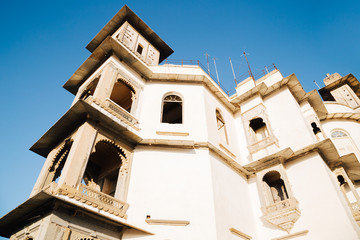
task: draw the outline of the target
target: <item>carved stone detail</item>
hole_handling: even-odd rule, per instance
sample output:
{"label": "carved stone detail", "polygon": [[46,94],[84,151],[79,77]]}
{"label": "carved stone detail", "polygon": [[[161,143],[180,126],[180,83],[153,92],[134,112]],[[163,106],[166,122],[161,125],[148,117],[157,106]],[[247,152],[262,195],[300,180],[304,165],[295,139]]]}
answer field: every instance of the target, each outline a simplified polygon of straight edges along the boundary
{"label": "carved stone detail", "polygon": [[262,209],[264,216],[263,216],[265,220],[266,220],[270,223],[288,232],[291,230],[295,222],[297,221],[301,214],[298,207],[298,201],[294,198],[291,198],[284,200],[268,206],[262,208]]}

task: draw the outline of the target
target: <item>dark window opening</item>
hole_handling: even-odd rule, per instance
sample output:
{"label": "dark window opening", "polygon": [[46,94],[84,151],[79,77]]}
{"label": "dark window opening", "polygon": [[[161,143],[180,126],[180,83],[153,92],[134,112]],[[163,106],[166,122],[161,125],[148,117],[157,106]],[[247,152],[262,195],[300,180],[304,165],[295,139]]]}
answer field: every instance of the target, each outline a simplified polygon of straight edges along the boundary
{"label": "dark window opening", "polygon": [[95,190],[100,191],[111,196],[115,195],[116,186],[119,172],[122,162],[122,157],[125,157],[125,153],[115,145],[109,142],[105,141],[99,141],[95,146],[95,151],[90,155],[86,169],[83,178],[83,183]]}
{"label": "dark window opening", "polygon": [[250,126],[253,130],[255,132],[259,129],[265,126],[266,126],[266,125],[263,120],[262,118],[254,118],[256,119],[252,119],[250,122]]}
{"label": "dark window opening", "polygon": [[315,122],[312,122],[311,124],[313,132],[315,135],[320,132],[322,131],[320,129]]}
{"label": "dark window opening", "polygon": [[143,47],[139,44],[137,48],[137,52],[141,55],[143,51]]}
{"label": "dark window opening", "polygon": [[343,176],[342,175],[338,175],[337,178],[340,184],[340,186],[346,183],[346,182]]}
{"label": "dark window opening", "polygon": [[132,104],[133,100],[133,96],[135,93],[135,91],[127,84],[120,80],[118,80],[114,85],[110,98],[111,100],[124,109],[129,112],[131,111]]}
{"label": "dark window opening", "polygon": [[256,118],[251,120],[249,125],[252,130],[254,131],[255,135],[255,139],[256,141],[260,141],[267,138],[269,134],[265,123],[264,122],[262,118]]}
{"label": "dark window opening", "polygon": [[181,124],[182,122],[182,100],[179,96],[175,95],[169,95],[164,98],[163,103],[162,119],[162,123]]}
{"label": "dark window opening", "polygon": [[272,197],[272,199],[275,203],[289,198],[288,195],[284,182],[281,178],[280,173],[276,171],[272,171],[268,173],[263,177],[263,181],[266,182],[270,189]]}

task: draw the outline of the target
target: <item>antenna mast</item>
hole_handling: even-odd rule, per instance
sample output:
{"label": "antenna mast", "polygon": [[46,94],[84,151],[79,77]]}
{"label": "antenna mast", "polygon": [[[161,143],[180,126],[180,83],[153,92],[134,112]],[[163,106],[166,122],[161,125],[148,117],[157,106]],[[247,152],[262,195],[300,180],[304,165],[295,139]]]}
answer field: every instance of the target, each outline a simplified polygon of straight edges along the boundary
{"label": "antenna mast", "polygon": [[215,57],[212,59],[214,60],[214,64],[217,78],[218,83],[220,86],[220,83],[217,69],[216,64]]}
{"label": "antenna mast", "polygon": [[229,59],[232,71],[234,78],[234,80],[237,86],[237,82],[233,67],[232,62],[230,56]]}
{"label": "antenna mast", "polygon": [[209,57],[208,53],[206,53],[207,67],[208,73],[210,76],[210,71],[209,62],[208,55]]}
{"label": "antenna mast", "polygon": [[313,80],[314,84],[318,87],[319,90],[320,88],[321,87],[317,84],[316,80]]}
{"label": "antenna mast", "polygon": [[245,57],[249,70],[250,77],[254,78],[252,79],[255,80],[250,67],[247,57],[245,52],[244,50],[243,54]]}

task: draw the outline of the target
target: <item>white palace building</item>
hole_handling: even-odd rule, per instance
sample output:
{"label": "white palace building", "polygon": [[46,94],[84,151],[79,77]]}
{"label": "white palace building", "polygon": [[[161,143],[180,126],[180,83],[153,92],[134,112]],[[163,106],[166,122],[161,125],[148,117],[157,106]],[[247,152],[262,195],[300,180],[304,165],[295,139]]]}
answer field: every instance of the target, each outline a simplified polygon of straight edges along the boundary
{"label": "white palace building", "polygon": [[69,109],[30,149],[46,158],[44,165],[28,200],[0,219],[0,235],[15,240],[115,240],[119,239],[140,240],[320,240],[360,240],[360,82],[351,74],[342,77],[338,74],[326,75],[323,89],[305,92],[295,74],[284,77],[276,67],[257,80],[251,77],[237,84],[234,95],[228,96],[199,64],[169,64],[165,59],[174,52],[167,44],[125,5],[104,27],[86,47],[92,53],[66,83],[64,88],[74,94],[74,101]]}

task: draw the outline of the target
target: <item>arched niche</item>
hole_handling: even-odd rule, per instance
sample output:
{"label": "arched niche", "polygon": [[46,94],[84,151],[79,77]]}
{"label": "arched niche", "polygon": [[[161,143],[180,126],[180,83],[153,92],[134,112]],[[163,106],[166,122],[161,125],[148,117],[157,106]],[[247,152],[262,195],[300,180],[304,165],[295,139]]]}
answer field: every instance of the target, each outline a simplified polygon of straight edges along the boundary
{"label": "arched niche", "polygon": [[123,149],[111,141],[105,140],[100,140],[95,144],[94,151],[90,155],[83,178],[82,182],[94,190],[99,191],[114,197],[116,189],[119,173],[121,168],[126,160],[127,156]]}

